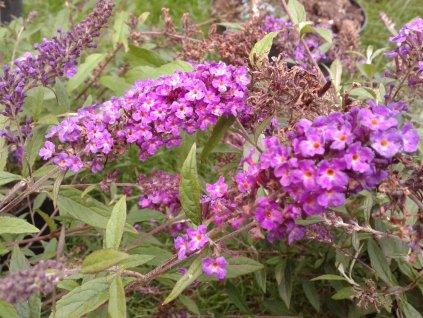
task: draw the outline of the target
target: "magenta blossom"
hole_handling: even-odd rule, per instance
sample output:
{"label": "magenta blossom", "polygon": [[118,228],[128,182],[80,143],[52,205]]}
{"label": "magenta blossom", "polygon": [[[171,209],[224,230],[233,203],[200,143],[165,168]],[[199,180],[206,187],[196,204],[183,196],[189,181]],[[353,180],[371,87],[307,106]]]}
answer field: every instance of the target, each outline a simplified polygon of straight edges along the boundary
{"label": "magenta blossom", "polygon": [[188,243],[188,247],[191,252],[196,251],[200,249],[206,244],[208,243],[209,239],[206,234],[207,230],[206,226],[202,225],[201,225],[199,226],[198,226],[197,230],[191,229],[187,229],[187,233],[190,240]]}
{"label": "magenta blossom", "polygon": [[335,187],[344,188],[348,183],[348,178],[347,174],[343,172],[345,165],[344,161],[335,159],[331,162],[324,160],[320,162],[319,171],[319,176],[317,181],[320,186],[325,189],[331,189]]}
{"label": "magenta blossom", "polygon": [[44,147],[41,148],[39,152],[39,155],[45,160],[46,160],[52,157],[55,153],[55,146],[52,142],[48,141],[46,143],[45,141]]}
{"label": "magenta blossom", "polygon": [[378,132],[371,135],[370,140],[371,138],[371,144],[372,148],[378,152],[378,153],[384,157],[389,158],[393,157],[397,153],[400,151],[402,139],[400,135],[397,130],[392,129],[387,131],[382,132]]}
{"label": "magenta blossom", "polygon": [[216,276],[218,279],[223,280],[225,279],[227,272],[226,267],[227,269],[228,264],[224,257],[218,257],[215,259],[209,257],[202,259],[202,268],[204,273],[209,276]]}
{"label": "magenta blossom", "polygon": [[356,142],[349,147],[344,157],[346,164],[347,168],[357,172],[364,173],[370,170],[370,163],[374,157],[374,152],[370,148],[366,147],[362,147],[360,142]]}
{"label": "magenta blossom", "polygon": [[185,235],[184,235],[176,238],[174,244],[176,249],[178,249],[178,259],[181,260],[185,258],[186,258],[186,254],[188,250],[188,237]]}
{"label": "magenta blossom", "polygon": [[215,184],[206,184],[206,189],[212,199],[215,199],[220,198],[224,196],[228,189],[228,187],[224,182],[224,178],[222,175]]}
{"label": "magenta blossom", "polygon": [[256,213],[256,217],[261,227],[267,230],[272,230],[277,229],[278,225],[282,223],[282,212],[278,205],[274,202],[269,201],[267,197],[261,197],[257,199]]}

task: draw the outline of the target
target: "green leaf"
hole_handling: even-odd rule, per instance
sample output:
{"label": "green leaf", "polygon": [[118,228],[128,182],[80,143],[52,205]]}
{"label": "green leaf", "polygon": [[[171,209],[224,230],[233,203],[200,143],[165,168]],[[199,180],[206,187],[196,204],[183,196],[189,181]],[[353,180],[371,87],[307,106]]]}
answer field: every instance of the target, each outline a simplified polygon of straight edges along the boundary
{"label": "green leaf", "polygon": [[90,55],[86,58],[84,63],[80,64],[78,68],[78,72],[70,79],[67,85],[67,89],[68,93],[69,93],[78,88],[91,74],[91,73],[97,66],[106,56],[106,54],[103,54],[95,53]]}
{"label": "green leaf", "polygon": [[184,61],[177,60],[172,62],[165,64],[159,67],[143,66],[136,67],[130,70],[125,76],[126,81],[131,84],[138,80],[152,79],[156,79],[162,76],[166,76],[171,75],[178,70],[184,72],[190,72],[194,70],[191,64]]}
{"label": "green leaf", "polygon": [[328,29],[322,28],[314,28],[314,31],[322,37],[327,43],[331,44],[333,40],[333,36],[332,32]]}
{"label": "green leaf", "polygon": [[362,64],[358,63],[357,66],[357,67],[363,75],[370,79],[376,74],[377,70],[377,69],[376,65],[372,64]]}
{"label": "green leaf", "polygon": [[4,171],[0,171],[0,186],[3,185],[7,184],[14,181],[22,180],[23,178],[22,176],[14,174]]}
{"label": "green leaf", "polygon": [[342,288],[335,293],[331,298],[335,300],[351,299],[351,298],[353,295],[353,290],[351,286],[346,287]]}
{"label": "green leaf", "polygon": [[130,65],[135,66],[145,65],[158,67],[163,65],[167,63],[167,61],[161,58],[158,54],[153,51],[143,48],[141,48],[131,45],[130,44],[129,51],[125,57],[125,59]]}
{"label": "green leaf", "polygon": [[115,205],[112,211],[111,216],[107,224],[106,231],[105,247],[108,248],[117,250],[119,248],[123,233],[126,220],[126,196],[123,196]]}
{"label": "green leaf", "polygon": [[188,310],[197,315],[199,315],[201,314],[199,309],[197,305],[191,298],[181,294],[178,299]]}
{"label": "green leaf", "polygon": [[259,137],[262,133],[269,125],[272,119],[273,119],[273,114],[262,121],[257,127],[254,133],[254,141],[256,144],[259,138]]}
{"label": "green leaf", "polygon": [[292,22],[296,25],[297,25],[301,22],[305,22],[306,20],[306,12],[304,6],[297,0],[289,0],[288,7],[288,9],[291,15],[293,20]]}
{"label": "green leaf", "polygon": [[[3,171],[6,165],[9,152],[8,150],[8,146],[6,143],[6,142],[5,138],[0,136],[0,171]],[[9,121],[8,118],[3,115],[0,114],[0,130],[2,130],[7,126]]]}
{"label": "green leaf", "polygon": [[62,191],[62,192],[58,197],[57,203],[61,214],[68,214],[74,218],[79,220],[89,225],[105,229],[107,225],[109,218],[110,213],[105,205],[104,207],[104,211],[100,210],[101,206],[97,205],[94,200],[88,201],[86,197],[84,198],[76,198],[72,195],[69,197],[65,196],[65,194],[70,194],[70,192],[66,192]]}
{"label": "green leaf", "polygon": [[179,187],[179,191],[181,204],[184,211],[187,217],[195,224],[200,224],[202,220],[200,201],[200,186],[198,180],[196,157],[196,144],[194,143],[182,167],[181,172],[181,179]]}
{"label": "green leaf", "polygon": [[201,154],[201,160],[204,161],[208,158],[210,154],[213,150],[219,143],[222,138],[235,121],[235,117],[230,115],[229,119],[223,116],[219,118],[219,119],[212,132],[211,136],[205,145]]}
{"label": "green leaf", "polygon": [[113,34],[112,39],[113,47],[116,48],[118,44],[123,44],[126,53],[129,49],[128,44],[128,38],[130,33],[130,29],[128,24],[127,24],[129,17],[129,13],[125,11],[121,11],[121,12],[117,14],[113,28]]}
{"label": "green leaf", "polygon": [[269,53],[273,43],[274,38],[278,35],[280,31],[275,31],[269,33],[256,43],[250,53],[249,57],[251,64],[255,64],[255,60],[254,57],[257,56],[259,62],[260,61],[267,57]]}
{"label": "green leaf", "polygon": [[65,177],[66,173],[66,171],[61,171],[59,175],[57,177],[53,185],[52,195],[53,205],[56,209],[57,205],[58,195],[59,195],[60,187]]}
{"label": "green leaf", "polygon": [[319,216],[312,216],[305,219],[299,219],[295,220],[295,223],[301,225],[310,225],[322,222],[324,221],[324,218]]}
{"label": "green leaf", "polygon": [[120,276],[116,275],[111,284],[109,290],[109,297],[108,312],[111,318],[126,318],[127,314],[126,313],[126,301],[124,287]]}
{"label": "green leaf", "polygon": [[265,270],[262,270],[254,272],[255,279],[258,285],[264,294],[266,293],[267,281],[267,273]]}
{"label": "green leaf", "polygon": [[351,90],[349,95],[353,97],[359,98],[363,100],[372,99],[372,100],[376,99],[376,92],[372,89],[364,87],[358,87],[360,88],[355,88]]}
{"label": "green leaf", "polygon": [[409,303],[405,301],[401,301],[401,309],[404,314],[405,318],[422,318],[421,314]]}
{"label": "green leaf", "polygon": [[162,212],[157,211],[149,209],[136,209],[132,210],[131,208],[131,212],[128,214],[127,218],[127,222],[131,224],[153,220],[162,221],[164,221],[166,218]]}
{"label": "green leaf", "polygon": [[11,217],[4,216],[0,217],[0,234],[6,234],[4,233],[13,234],[36,233],[38,233],[39,229],[34,226],[23,219],[12,217]]}
{"label": "green leaf", "polygon": [[101,249],[103,250],[98,250],[94,252],[87,256],[83,262],[81,273],[96,273],[116,265],[128,259],[130,256],[129,254],[118,251],[111,249]]}
{"label": "green leaf", "polygon": [[163,304],[167,304],[174,300],[201,275],[202,272],[201,257],[197,257],[193,262],[187,271],[178,281],[171,292],[164,301]]}
{"label": "green leaf", "polygon": [[227,278],[232,278],[248,274],[263,269],[264,266],[260,263],[252,259],[242,256],[235,258],[229,258],[227,261],[229,265],[228,264],[227,271]]}
{"label": "green leaf", "polygon": [[20,249],[17,245],[13,247],[11,257],[9,270],[12,272],[16,272],[19,271],[28,270],[30,267],[29,261],[27,260],[25,256]]}
{"label": "green leaf", "polygon": [[292,293],[293,279],[293,272],[291,262],[285,259],[282,263],[280,274],[280,283],[278,284],[278,288],[279,294],[281,298],[289,310]]}
{"label": "green leaf", "polygon": [[[39,151],[43,145],[45,141],[45,137],[47,130],[47,126],[37,126],[33,131],[32,135],[27,142],[27,145],[25,150],[24,157],[28,159],[29,165],[32,168],[35,162],[38,157]],[[22,174],[25,176],[28,176],[28,168],[27,161],[24,159],[22,170]]]}
{"label": "green leaf", "polygon": [[51,92],[48,87],[39,86],[30,89],[26,92],[28,96],[26,97],[25,102],[23,106],[24,114],[29,117],[36,121],[37,121],[45,109],[45,98]]}
{"label": "green leaf", "polygon": [[339,58],[336,58],[332,63],[330,67],[329,74],[330,72],[330,77],[334,85],[336,92],[340,94],[341,88],[342,79],[342,75],[343,69],[342,64]]}
{"label": "green leaf", "polygon": [[317,312],[320,312],[320,299],[318,291],[317,291],[313,282],[305,281],[302,282],[302,287],[305,295],[308,300],[313,307]]}
{"label": "green leaf", "polygon": [[56,304],[56,310],[55,315],[51,314],[49,318],[78,318],[96,309],[108,300],[109,296],[109,287],[110,285],[106,277],[100,277],[102,278],[93,279],[74,289],[69,293],[62,297]]}
{"label": "green leaf", "polygon": [[124,80],[126,79],[116,76],[106,75],[108,76],[104,76],[100,77],[99,82],[102,85],[111,90],[114,94],[118,96],[123,95],[124,92],[132,86]]}
{"label": "green leaf", "polygon": [[245,297],[240,293],[240,289],[238,288],[234,285],[229,283],[227,289],[230,302],[234,304],[243,314],[251,314],[251,312],[245,300]]}
{"label": "green leaf", "polygon": [[152,255],[142,255],[138,254],[136,255],[131,255],[126,259],[120,263],[121,268],[125,269],[137,267],[149,262],[149,261],[153,260],[156,256]]}
{"label": "green leaf", "polygon": [[10,304],[3,300],[0,300],[0,317],[3,318],[19,318],[18,314],[12,304]]}
{"label": "green leaf", "polygon": [[54,88],[57,100],[60,110],[61,113],[64,113],[69,112],[70,108],[70,101],[68,93],[65,86],[62,81],[58,78],[56,78],[56,82]]}
{"label": "green leaf", "polygon": [[368,239],[368,252],[370,260],[372,267],[383,281],[390,286],[394,285],[395,283],[392,276],[390,269],[385,256],[382,250],[379,246],[377,242],[372,239]]}
{"label": "green leaf", "polygon": [[311,33],[315,32],[315,30],[312,26],[314,23],[311,21],[304,21],[299,23],[298,24],[298,28],[301,36],[307,33]]}
{"label": "green leaf", "polygon": [[347,280],[343,277],[338,275],[330,274],[326,274],[324,275],[323,275],[316,277],[312,279],[311,280],[311,281],[324,280],[335,281],[339,281],[343,280],[345,281]]}

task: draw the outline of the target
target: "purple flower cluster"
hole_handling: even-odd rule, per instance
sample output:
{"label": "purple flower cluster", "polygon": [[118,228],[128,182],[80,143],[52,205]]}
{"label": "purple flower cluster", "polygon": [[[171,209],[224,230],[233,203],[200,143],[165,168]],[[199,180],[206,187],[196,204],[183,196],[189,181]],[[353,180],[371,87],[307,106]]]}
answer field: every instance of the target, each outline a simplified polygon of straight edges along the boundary
{"label": "purple flower cluster", "polygon": [[43,260],[30,269],[25,271],[11,272],[6,276],[0,279],[0,298],[12,304],[19,302],[19,301],[28,299],[32,294],[39,293],[47,294],[53,291],[58,281],[64,278],[64,265],[61,263],[54,260]]}
{"label": "purple flower cluster", "polygon": [[[292,59],[297,63],[299,63],[302,67],[307,68],[308,56],[306,52],[306,49],[297,35],[295,30],[292,29],[292,23],[281,18],[276,18],[270,15],[265,18],[261,29],[266,33],[276,31],[280,31],[277,39],[275,43],[279,51],[287,54],[287,57]],[[313,57],[317,62],[325,60],[329,57],[325,53],[321,51],[320,47],[323,43],[323,41],[317,34],[311,33],[306,35],[305,41]]]}
{"label": "purple flower cluster", "polygon": [[[296,219],[324,213],[329,208],[343,206],[347,197],[364,189],[373,189],[388,176],[387,170],[394,156],[400,152],[416,152],[419,141],[419,135],[410,122],[400,126],[397,116],[404,109],[403,104],[392,103],[387,106],[375,104],[369,100],[370,108],[355,108],[345,113],[333,113],[327,116],[320,116],[311,121],[304,119],[299,121],[294,130],[289,133],[290,142],[281,144],[276,137],[269,137],[264,141],[265,149],[257,162],[253,160],[253,152],[241,162],[249,167],[235,176],[235,189],[229,190],[222,176],[215,185],[207,185],[208,196],[203,199],[203,204],[207,204],[203,212],[211,211],[216,216],[216,223],[229,220],[230,224],[236,227],[254,214],[261,228],[269,233],[269,240],[288,238],[288,243],[303,238],[307,228],[296,224]],[[256,198],[260,187],[266,195]]]}
{"label": "purple flower cluster", "polygon": [[[394,59],[397,73],[405,73],[411,71],[412,75],[408,80],[410,85],[414,85],[418,83],[423,83],[423,18],[417,18],[409,23],[404,25],[396,36],[390,38],[391,42],[396,44],[397,46],[393,51],[385,53],[385,55]],[[389,77],[393,76],[390,72],[386,72]]]}
{"label": "purple flower cluster", "polygon": [[68,32],[64,33],[58,29],[58,35],[48,39],[44,39],[41,44],[37,44],[33,47],[39,54],[26,53],[21,57],[14,61],[14,69],[6,65],[3,67],[4,73],[0,78],[0,104],[4,105],[4,115],[14,117],[20,112],[26,96],[25,91],[31,88],[39,85],[48,86],[54,82],[55,77],[62,76],[72,77],[77,71],[76,67],[78,59],[83,49],[95,47],[93,43],[93,39],[99,36],[101,28],[105,26],[108,20],[111,15],[114,4],[109,0],[101,0],[97,4],[93,11],[82,21],[71,28]]}
{"label": "purple flower cluster", "polygon": [[221,176],[215,184],[206,184],[206,190],[208,195],[203,197],[201,201],[203,205],[203,212],[207,217],[210,213],[213,218],[215,224],[219,225],[225,222],[229,222],[229,224],[235,228],[245,220],[239,216],[235,218],[232,217],[237,207],[236,203],[233,199],[231,193],[228,192],[228,187],[223,176]]}
{"label": "purple flower cluster", "polygon": [[[400,127],[397,117],[398,110],[369,102],[370,108],[355,108],[346,113],[333,113],[327,116],[318,117],[312,121],[302,119],[296,126],[295,131],[290,133],[291,146],[281,145],[275,136],[265,139],[266,151],[261,155],[260,162],[249,175],[260,176],[262,186],[266,187],[271,178],[277,178],[283,190],[289,195],[289,204],[265,197],[257,199],[256,216],[262,228],[271,232],[271,237],[284,237],[287,233],[290,240],[302,237],[302,230],[295,225],[295,219],[323,213],[329,208],[343,205],[347,196],[365,189],[372,189],[388,176],[387,169],[395,155],[400,152],[413,152],[417,150],[419,135],[410,122]],[[246,187],[240,183],[238,187]]]}
{"label": "purple flower cluster", "polygon": [[[55,78],[64,75],[69,78],[73,76],[77,71],[76,67],[78,59],[83,49],[95,47],[93,40],[99,36],[101,28],[105,26],[108,20],[111,15],[114,4],[109,0],[101,0],[97,4],[93,11],[82,21],[78,24],[74,25],[70,30],[65,33],[58,29],[58,35],[52,37],[52,40],[44,39],[41,44],[35,44],[34,48],[39,53],[35,54],[28,52],[21,57],[15,60],[12,67],[5,65],[3,67],[4,74],[0,77],[0,105],[4,105],[3,115],[10,118],[15,119],[22,110],[26,97],[26,92],[30,89],[40,85],[45,86],[49,86],[55,82]],[[7,127],[2,131],[0,131],[0,136],[4,136],[7,141],[12,144],[17,144],[9,149],[17,159],[21,165],[23,152],[22,145],[25,141],[20,139],[29,137],[32,133],[32,129],[28,129],[30,120],[27,118],[26,125],[17,128],[21,131],[17,132]]]}
{"label": "purple flower cluster", "polygon": [[178,249],[178,259],[182,260],[187,257],[187,253],[197,251],[203,247],[203,246],[209,242],[209,239],[207,235],[207,227],[201,224],[196,230],[191,228],[186,229],[186,234],[180,236],[175,239],[175,248]]}
{"label": "purple flower cluster", "polygon": [[53,158],[55,164],[62,168],[77,172],[84,166],[90,166],[93,174],[103,170],[106,160],[113,160],[124,152],[128,144],[136,144],[140,151],[139,157],[141,161],[155,154],[158,149],[164,146],[171,148],[179,145],[181,140],[181,130],[191,134],[195,133],[198,129],[205,130],[217,122],[218,117],[233,115],[241,118],[249,113],[250,109],[246,101],[250,79],[244,67],[236,67],[222,63],[211,62],[194,66],[196,71],[185,73],[178,71],[171,75],[154,80],[138,81],[120,98],[115,97],[101,105],[96,104],[80,109],[76,116],[68,118],[56,126],[52,127],[51,132],[46,136],[48,139],[57,138],[61,144],[57,152],[54,142],[47,141],[39,154],[45,159]]}
{"label": "purple flower cluster", "polygon": [[142,192],[139,198],[139,207],[146,208],[164,212],[169,209],[171,214],[174,215],[178,214],[181,208],[178,189],[180,181],[180,177],[178,174],[170,173],[166,171],[158,171],[152,172],[149,177],[145,175],[140,175],[138,178],[138,183]]}

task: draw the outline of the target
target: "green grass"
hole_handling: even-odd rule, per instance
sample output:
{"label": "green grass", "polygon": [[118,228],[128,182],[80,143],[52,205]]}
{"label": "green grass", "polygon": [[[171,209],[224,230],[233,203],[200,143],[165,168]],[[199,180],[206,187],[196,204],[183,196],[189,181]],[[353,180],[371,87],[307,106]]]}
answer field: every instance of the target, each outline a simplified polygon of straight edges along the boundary
{"label": "green grass", "polygon": [[379,13],[382,11],[386,13],[391,20],[395,23],[397,31],[399,30],[403,24],[419,16],[423,16],[423,4],[422,0],[361,0],[360,2],[364,7],[368,15],[368,22],[367,26],[361,35],[362,43],[364,47],[371,45],[378,47],[383,47],[387,45],[387,40],[392,34],[387,29],[379,17]]}

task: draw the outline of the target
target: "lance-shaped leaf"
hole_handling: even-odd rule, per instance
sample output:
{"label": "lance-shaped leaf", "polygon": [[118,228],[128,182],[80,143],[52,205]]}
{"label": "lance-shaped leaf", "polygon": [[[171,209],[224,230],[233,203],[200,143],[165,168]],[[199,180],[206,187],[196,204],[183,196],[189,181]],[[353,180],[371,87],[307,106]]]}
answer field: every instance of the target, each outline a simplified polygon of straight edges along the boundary
{"label": "lance-shaped leaf", "polygon": [[2,216],[4,217],[0,217],[0,234],[8,233],[9,234],[35,233],[39,232],[39,229],[34,226],[21,218]]}
{"label": "lance-shaped leaf", "polygon": [[86,257],[83,263],[81,272],[85,273],[96,273],[116,265],[124,261],[130,257],[130,255],[122,252],[111,249],[101,249],[103,250],[98,250],[92,253]]}
{"label": "lance-shaped leaf", "polygon": [[230,118],[222,117],[220,118],[214,128],[211,136],[207,143],[205,145],[202,152],[201,157],[201,161],[205,161],[216,146],[217,146],[224,135],[234,122],[235,121],[235,117],[233,116],[228,117]]}
{"label": "lance-shaped leaf", "polygon": [[306,20],[306,12],[304,6],[297,0],[289,0],[288,6],[288,10],[289,10],[293,20],[292,22],[297,25],[302,22],[305,22]]}
{"label": "lance-shaped leaf", "polygon": [[23,177],[15,174],[10,173],[5,171],[1,171],[0,174],[0,185],[4,185],[14,181],[21,180],[23,179]]}
{"label": "lance-shaped leaf", "polygon": [[173,289],[169,295],[162,304],[166,304],[172,301],[177,297],[190,285],[200,276],[202,272],[201,257],[197,257],[193,262],[188,270],[180,279],[175,285]]}
{"label": "lance-shaped leaf", "polygon": [[56,312],[49,317],[51,318],[78,318],[96,309],[108,300],[109,296],[109,288],[110,284],[107,280],[107,277],[102,277],[91,280],[76,288],[59,300],[56,305]]}
{"label": "lance-shaped leaf", "polygon": [[111,318],[115,318],[113,317],[120,318],[127,318],[126,311],[126,304],[125,293],[123,283],[121,278],[118,274],[113,280],[110,286],[109,291],[109,297],[108,312]]}
{"label": "lance-shaped leaf", "polygon": [[196,157],[196,144],[194,143],[182,167],[181,172],[181,179],[179,187],[179,192],[181,203],[187,217],[195,224],[200,224],[202,219],[201,215],[200,196],[200,186],[198,180]]}
{"label": "lance-shaped leaf", "polygon": [[279,31],[275,31],[269,33],[256,43],[250,53],[249,58],[251,63],[254,64],[255,62],[254,57],[257,56],[259,61],[263,59],[263,58],[267,58],[268,55],[272,46],[274,38],[279,34]]}
{"label": "lance-shaped leaf", "polygon": [[123,235],[127,212],[126,211],[126,196],[123,196],[115,205],[112,211],[111,216],[107,224],[106,231],[105,247],[117,250],[118,249]]}

